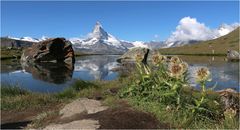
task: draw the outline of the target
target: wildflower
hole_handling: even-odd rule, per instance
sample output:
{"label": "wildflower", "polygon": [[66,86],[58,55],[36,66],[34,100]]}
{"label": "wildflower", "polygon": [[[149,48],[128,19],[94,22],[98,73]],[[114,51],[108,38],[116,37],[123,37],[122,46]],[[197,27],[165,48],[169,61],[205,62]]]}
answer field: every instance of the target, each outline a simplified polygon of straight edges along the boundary
{"label": "wildflower", "polygon": [[181,63],[181,65],[183,68],[183,73],[185,73],[188,69],[188,64],[186,62],[182,62],[184,63]]}
{"label": "wildflower", "polygon": [[171,111],[172,109],[172,107],[168,105],[167,104],[166,111]]}
{"label": "wildflower", "polygon": [[230,108],[230,109],[225,110],[224,112],[224,116],[229,118],[233,118],[236,114],[236,110],[234,110]]}
{"label": "wildflower", "polygon": [[178,78],[181,77],[184,71],[183,70],[183,66],[180,64],[170,64],[169,69],[171,78],[172,77]]}
{"label": "wildflower", "polygon": [[155,53],[152,57],[152,61],[154,65],[158,65],[162,63],[166,60],[165,56],[160,55],[159,53]]}
{"label": "wildflower", "polygon": [[172,58],[171,56],[170,62],[174,64],[181,63],[181,61],[177,56],[173,56]]}
{"label": "wildflower", "polygon": [[204,68],[199,68],[201,69],[197,70],[196,75],[196,81],[199,82],[210,81],[211,80],[210,77],[210,70],[209,72],[208,68],[202,67]]}
{"label": "wildflower", "polygon": [[142,56],[139,52],[137,55],[136,53],[135,60],[138,62],[142,62],[143,58],[144,60],[143,54]]}

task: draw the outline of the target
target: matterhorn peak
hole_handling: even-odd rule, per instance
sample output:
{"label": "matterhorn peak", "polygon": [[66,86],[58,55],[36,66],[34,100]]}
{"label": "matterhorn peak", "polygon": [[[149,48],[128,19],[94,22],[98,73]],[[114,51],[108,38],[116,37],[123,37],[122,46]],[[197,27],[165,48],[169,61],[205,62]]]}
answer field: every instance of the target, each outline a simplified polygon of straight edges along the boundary
{"label": "matterhorn peak", "polygon": [[102,27],[101,23],[98,21],[97,21],[95,25],[95,28],[97,26],[98,27]]}
{"label": "matterhorn peak", "polygon": [[98,39],[107,39],[108,35],[108,33],[104,31],[104,29],[102,27],[101,23],[98,21],[97,21],[94,28],[92,33],[92,37],[94,37]]}

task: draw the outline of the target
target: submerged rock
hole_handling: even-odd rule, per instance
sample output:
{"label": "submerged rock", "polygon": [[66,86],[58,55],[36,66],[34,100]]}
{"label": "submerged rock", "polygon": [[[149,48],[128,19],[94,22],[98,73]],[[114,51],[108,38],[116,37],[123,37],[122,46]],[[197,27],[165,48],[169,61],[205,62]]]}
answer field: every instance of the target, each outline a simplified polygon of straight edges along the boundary
{"label": "submerged rock", "polygon": [[136,60],[136,56],[139,55],[142,57],[142,62],[146,63],[147,61],[147,59],[150,49],[146,48],[134,48],[127,51],[127,52],[123,54],[120,58],[117,59],[117,61],[121,63],[126,62],[131,62]]}
{"label": "submerged rock", "polygon": [[34,63],[47,62],[64,62],[68,64],[71,64],[75,62],[74,53],[71,42],[70,42],[63,38],[53,38],[55,39],[50,39],[34,44],[30,47],[24,50],[22,55],[21,57],[21,61],[24,62]]}

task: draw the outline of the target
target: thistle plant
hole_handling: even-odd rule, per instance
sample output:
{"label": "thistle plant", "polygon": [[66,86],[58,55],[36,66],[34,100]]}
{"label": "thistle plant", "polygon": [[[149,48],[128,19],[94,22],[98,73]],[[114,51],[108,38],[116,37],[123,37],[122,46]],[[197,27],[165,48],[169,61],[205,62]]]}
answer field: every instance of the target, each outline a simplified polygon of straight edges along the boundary
{"label": "thistle plant", "polygon": [[[143,55],[139,54],[136,54],[136,72],[133,78],[135,82],[131,82],[127,87],[123,88],[121,93],[121,97],[127,97],[136,101],[144,103],[151,103],[159,105],[166,107],[165,111],[170,112],[177,115],[182,117],[185,116],[181,124],[188,125],[201,121],[215,121],[219,119],[223,114],[220,103],[218,96],[211,96],[207,95],[206,83],[211,80],[211,74],[208,68],[203,67],[197,70],[195,75],[195,79],[197,83],[201,86],[201,91],[192,91],[192,89],[186,88],[190,86],[188,82],[188,64],[180,59],[178,56],[174,56],[168,61],[166,57],[157,52],[152,55],[152,64],[146,64],[142,63]],[[232,119],[234,112],[223,113]]]}
{"label": "thistle plant", "polygon": [[194,113],[196,110],[197,109],[199,109],[204,102],[205,101],[206,93],[206,83],[207,81],[211,81],[211,75],[209,70],[207,69],[209,68],[204,67],[199,69],[196,72],[195,79],[196,77],[196,82],[200,84],[201,88],[201,99],[199,100],[195,100],[196,106],[194,110],[193,108],[192,112]]}
{"label": "thistle plant", "polygon": [[182,88],[186,83],[187,82],[185,76],[186,78],[188,68],[188,64],[186,62],[182,62],[182,60],[175,56],[173,57],[172,57],[168,66],[168,74],[171,78],[171,82],[172,81],[170,85],[172,86],[171,89],[171,93],[173,93],[177,98],[176,97],[177,101],[178,102],[176,102],[179,108],[179,106],[181,101],[180,100],[181,97],[180,92]]}
{"label": "thistle plant", "polygon": [[158,66],[159,66],[166,62],[166,58],[167,60],[166,56],[164,56],[157,52],[155,52],[152,57],[152,61],[153,65]]}
{"label": "thistle plant", "polygon": [[180,61],[179,57],[175,56],[173,56],[170,61],[170,63],[175,64],[181,63],[181,59]]}
{"label": "thistle plant", "polygon": [[183,76],[184,70],[183,66],[181,64],[173,63],[169,65],[169,76],[174,78],[179,79]]}

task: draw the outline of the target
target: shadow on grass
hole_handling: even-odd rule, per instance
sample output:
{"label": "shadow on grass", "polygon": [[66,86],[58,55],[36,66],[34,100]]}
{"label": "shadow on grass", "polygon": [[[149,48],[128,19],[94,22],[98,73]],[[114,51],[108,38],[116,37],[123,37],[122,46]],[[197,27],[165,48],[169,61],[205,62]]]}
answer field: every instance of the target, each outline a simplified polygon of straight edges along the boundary
{"label": "shadow on grass", "polygon": [[25,127],[30,123],[32,122],[30,121],[24,121],[20,122],[13,122],[9,123],[1,124],[1,129],[21,129]]}

